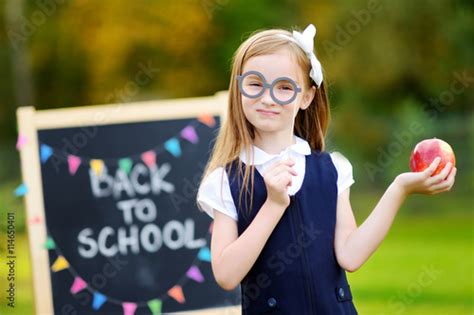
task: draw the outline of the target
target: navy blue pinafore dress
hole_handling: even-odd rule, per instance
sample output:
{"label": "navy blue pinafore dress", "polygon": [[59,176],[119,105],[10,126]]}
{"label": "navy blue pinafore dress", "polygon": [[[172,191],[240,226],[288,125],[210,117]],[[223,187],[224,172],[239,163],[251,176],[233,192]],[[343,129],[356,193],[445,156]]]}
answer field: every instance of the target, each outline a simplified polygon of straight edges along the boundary
{"label": "navy blue pinafore dress", "polygon": [[[320,315],[343,314],[357,314],[345,272],[337,262],[334,250],[337,196],[337,171],[328,152],[321,151],[313,151],[306,157],[305,174],[301,188],[291,199],[289,206],[276,226],[252,268],[241,282],[242,306],[242,314],[249,315],[259,314]],[[243,193],[242,207],[239,209],[239,194],[243,178],[237,169],[239,160],[235,160],[226,167],[231,192],[238,215],[238,234],[241,235],[250,224],[267,198],[266,188],[263,177],[255,170],[254,179],[253,204],[249,213],[247,209],[250,205],[250,192]]]}

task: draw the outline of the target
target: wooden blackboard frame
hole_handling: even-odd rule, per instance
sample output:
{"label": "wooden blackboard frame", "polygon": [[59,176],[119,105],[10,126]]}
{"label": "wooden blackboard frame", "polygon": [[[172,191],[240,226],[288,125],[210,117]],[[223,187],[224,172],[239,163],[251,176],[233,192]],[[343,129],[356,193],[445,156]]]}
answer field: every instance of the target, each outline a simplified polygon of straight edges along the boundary
{"label": "wooden blackboard frame", "polygon": [[[220,91],[213,96],[127,103],[111,104],[47,110],[37,110],[33,107],[21,107],[17,109],[18,132],[27,139],[28,143],[20,151],[21,166],[23,181],[29,191],[24,198],[27,223],[36,221],[36,224],[27,224],[27,228],[32,266],[32,276],[35,302],[34,307],[36,314],[53,314],[53,304],[48,253],[42,246],[46,241],[47,237],[44,203],[42,187],[41,167],[39,154],[38,135],[38,130],[58,129],[63,128],[154,121],[185,118],[195,118],[204,112],[214,115],[219,115],[224,122],[227,113],[228,91]],[[226,307],[226,308],[202,310],[195,312],[186,312],[186,314],[240,314],[240,307]]]}

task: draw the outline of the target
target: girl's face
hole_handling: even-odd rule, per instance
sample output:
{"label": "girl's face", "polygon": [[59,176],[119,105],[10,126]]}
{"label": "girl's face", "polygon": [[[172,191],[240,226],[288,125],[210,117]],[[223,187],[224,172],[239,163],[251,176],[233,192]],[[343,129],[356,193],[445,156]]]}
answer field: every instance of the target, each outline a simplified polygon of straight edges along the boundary
{"label": "girl's face", "polygon": [[[241,97],[244,113],[248,121],[255,127],[257,132],[284,132],[288,134],[293,133],[292,128],[294,120],[299,109],[305,109],[310,105],[315,93],[315,88],[313,85],[309,90],[305,88],[301,69],[295,59],[288,50],[283,49],[271,54],[252,57],[245,62],[242,71],[242,75],[250,71],[256,71],[262,74],[266,82],[271,85],[276,78],[287,77],[294,81],[301,90],[293,101],[285,105],[281,105],[272,98],[269,88],[264,90],[263,94],[256,98],[251,98],[246,96],[241,93]],[[249,89],[259,89],[263,83],[257,75],[255,78],[247,80],[244,84]],[[292,90],[292,85],[278,84],[274,89],[274,93],[278,93],[277,90],[287,93]]]}

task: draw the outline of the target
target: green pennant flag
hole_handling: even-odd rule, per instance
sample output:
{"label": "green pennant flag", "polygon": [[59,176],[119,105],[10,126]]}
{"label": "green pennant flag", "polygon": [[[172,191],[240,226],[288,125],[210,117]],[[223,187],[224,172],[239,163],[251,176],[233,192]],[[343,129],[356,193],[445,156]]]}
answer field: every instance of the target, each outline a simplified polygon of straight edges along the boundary
{"label": "green pennant flag", "polygon": [[56,246],[54,240],[50,237],[48,236],[46,241],[44,245],[44,248],[49,249],[47,250],[51,249],[55,249]]}
{"label": "green pennant flag", "polygon": [[132,160],[129,158],[123,158],[119,160],[119,168],[124,171],[127,175],[130,173],[132,166]]}
{"label": "green pennant flag", "polygon": [[162,301],[158,299],[154,299],[152,300],[151,300],[147,303],[153,315],[159,315],[161,314],[162,302]]}

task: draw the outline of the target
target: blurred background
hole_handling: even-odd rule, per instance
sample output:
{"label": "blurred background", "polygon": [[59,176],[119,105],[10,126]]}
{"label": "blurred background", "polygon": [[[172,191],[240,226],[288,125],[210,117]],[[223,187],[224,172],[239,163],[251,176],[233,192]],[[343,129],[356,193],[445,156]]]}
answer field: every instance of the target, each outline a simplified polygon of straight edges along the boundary
{"label": "blurred background", "polygon": [[[455,152],[458,172],[452,192],[432,196],[412,195],[403,205],[387,238],[379,249],[360,270],[349,275],[356,306],[361,314],[473,314],[474,253],[473,249],[474,129],[474,9],[473,1],[463,0],[443,0],[399,1],[355,0],[309,1],[275,0],[271,1],[193,0],[166,1],[0,0],[0,247],[1,253],[0,314],[29,314],[33,312],[31,274],[22,198],[15,197],[14,190],[21,182],[19,155],[15,148],[17,135],[15,110],[20,106],[31,105],[42,109],[146,100],[206,96],[228,88],[232,54],[244,39],[256,30],[275,27],[304,29],[309,23],[315,24],[317,31],[315,49],[324,69],[333,118],[327,140],[327,151],[341,151],[352,162],[355,182],[351,190],[352,206],[359,225],[366,218],[396,175],[409,170],[408,163],[411,150],[422,139],[437,137],[450,143]],[[16,211],[17,280],[15,309],[6,308],[5,281],[6,215],[7,211]],[[134,81],[136,74],[146,68],[152,79],[143,84]]]}

